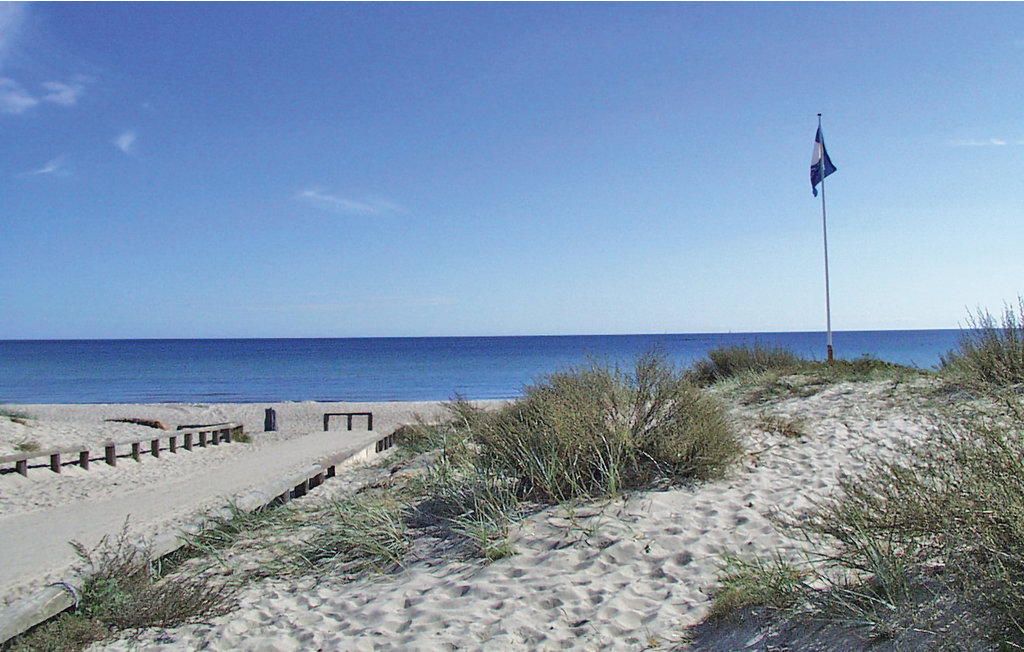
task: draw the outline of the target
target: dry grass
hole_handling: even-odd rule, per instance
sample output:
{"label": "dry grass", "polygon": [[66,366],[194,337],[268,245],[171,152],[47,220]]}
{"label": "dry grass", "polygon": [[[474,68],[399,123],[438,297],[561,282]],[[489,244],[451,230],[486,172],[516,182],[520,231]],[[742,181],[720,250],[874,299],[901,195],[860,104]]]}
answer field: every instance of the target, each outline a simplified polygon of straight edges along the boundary
{"label": "dry grass", "polygon": [[979,309],[977,315],[968,315],[968,329],[963,332],[958,348],[942,357],[942,369],[952,375],[973,384],[1003,387],[1024,383],[1024,297],[1019,297],[1017,312],[1010,306],[1005,306],[1001,324],[991,313]]}
{"label": "dry grass", "polygon": [[928,444],[907,449],[896,461],[880,462],[869,471],[842,479],[839,493],[808,514],[780,516],[780,526],[806,539],[819,553],[800,566],[754,561],[731,567],[722,575],[712,613],[722,616],[751,605],[765,605],[782,611],[775,616],[776,630],[807,616],[818,622],[853,625],[865,639],[890,638],[906,649],[1024,649],[1024,406],[993,412],[963,411],[942,416]]}
{"label": "dry grass", "polygon": [[724,407],[666,364],[663,358],[650,353],[638,359],[632,374],[593,363],[588,367],[554,374],[526,390],[524,397],[489,418],[479,420],[471,429],[484,467],[515,480],[522,495],[549,503],[616,495],[623,491],[640,488],[659,480],[703,479],[717,476],[740,454],[740,442],[725,418]]}
{"label": "dry grass", "polygon": [[89,549],[77,542],[72,543],[87,575],[77,608],[35,628],[5,644],[4,649],[20,652],[30,650],[79,650],[122,631],[152,627],[170,627],[186,623],[202,621],[227,612],[234,606],[235,588],[197,575],[179,574],[160,576],[155,565],[146,552],[128,542],[127,522],[117,538],[104,537],[95,548]]}

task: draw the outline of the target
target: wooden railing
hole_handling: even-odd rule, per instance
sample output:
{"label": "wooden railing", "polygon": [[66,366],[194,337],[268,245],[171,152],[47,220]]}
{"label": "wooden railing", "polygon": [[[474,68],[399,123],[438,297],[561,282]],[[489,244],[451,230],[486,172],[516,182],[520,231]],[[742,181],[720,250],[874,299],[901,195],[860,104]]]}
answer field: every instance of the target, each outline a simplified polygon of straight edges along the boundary
{"label": "wooden railing", "polygon": [[[162,451],[177,453],[179,445],[186,450],[231,442],[233,437],[237,437],[243,433],[243,425],[236,423],[223,423],[182,429],[175,431],[158,431],[153,435],[115,442],[111,441],[77,447],[25,452],[0,457],[0,468],[13,463],[17,472],[26,477],[32,460],[47,460],[50,471],[60,474],[63,464],[75,464],[88,471],[92,460],[104,461],[108,466],[117,466],[118,450],[122,450],[121,456],[129,456],[124,451],[130,447],[130,456],[139,462],[145,446],[145,453],[158,458]],[[37,466],[47,467],[46,461],[41,461]],[[103,455],[99,456],[99,448],[103,448]]]}

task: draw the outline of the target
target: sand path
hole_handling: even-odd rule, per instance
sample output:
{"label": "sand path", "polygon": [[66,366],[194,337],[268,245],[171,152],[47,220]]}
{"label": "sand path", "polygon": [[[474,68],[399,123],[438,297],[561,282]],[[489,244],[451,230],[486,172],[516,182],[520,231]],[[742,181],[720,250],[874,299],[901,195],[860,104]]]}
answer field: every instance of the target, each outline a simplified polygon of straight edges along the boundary
{"label": "sand path", "polygon": [[0,587],[47,573],[49,569],[66,566],[75,561],[75,555],[68,542],[74,540],[92,548],[105,535],[118,532],[129,516],[133,524],[148,526],[194,512],[209,505],[211,500],[220,505],[231,497],[276,478],[283,477],[296,466],[315,462],[320,456],[357,452],[382,436],[377,432],[345,433],[342,440],[337,432],[321,432],[282,442],[211,468],[205,466],[170,478],[163,482],[136,487],[125,487],[123,492],[105,499],[76,502],[53,509],[0,518],[0,548],[4,561],[0,571]]}
{"label": "sand path", "polygon": [[[69,575],[78,558],[68,542],[77,540],[91,549],[106,535],[116,536],[129,518],[129,530],[133,541],[174,531],[209,510],[224,506],[230,499],[289,476],[327,456],[356,453],[400,425],[437,410],[437,404],[417,403],[387,404],[280,404],[279,415],[289,428],[277,433],[254,433],[253,443],[233,443],[164,455],[158,460],[144,455],[141,462],[123,458],[115,468],[96,463],[90,471],[67,465],[58,477],[45,469],[31,469],[28,478],[6,472],[0,481],[0,603],[7,604]],[[111,410],[95,406],[25,406],[24,410],[39,420],[33,423],[35,437],[49,444],[48,431],[58,439],[71,422],[76,432],[88,430]],[[343,420],[328,432],[322,432],[322,412],[366,409],[374,409],[374,432],[359,428],[346,432]],[[257,406],[223,406],[218,406],[216,417],[245,422],[247,433],[254,431]],[[212,416],[183,406],[135,407],[136,411],[168,417],[160,413],[180,412],[185,422]]]}

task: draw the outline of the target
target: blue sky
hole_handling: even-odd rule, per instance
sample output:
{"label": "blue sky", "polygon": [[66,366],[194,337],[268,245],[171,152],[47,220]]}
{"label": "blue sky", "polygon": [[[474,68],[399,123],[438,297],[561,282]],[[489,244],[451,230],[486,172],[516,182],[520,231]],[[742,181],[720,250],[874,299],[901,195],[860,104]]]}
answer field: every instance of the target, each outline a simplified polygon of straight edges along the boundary
{"label": "blue sky", "polygon": [[0,12],[0,338],[399,336],[824,330],[821,204],[810,194],[809,169],[817,113],[822,113],[828,150],[839,171],[826,180],[833,326],[837,330],[959,327],[977,306],[997,311],[1024,291],[1024,7],[1020,3],[487,4],[5,3]]}

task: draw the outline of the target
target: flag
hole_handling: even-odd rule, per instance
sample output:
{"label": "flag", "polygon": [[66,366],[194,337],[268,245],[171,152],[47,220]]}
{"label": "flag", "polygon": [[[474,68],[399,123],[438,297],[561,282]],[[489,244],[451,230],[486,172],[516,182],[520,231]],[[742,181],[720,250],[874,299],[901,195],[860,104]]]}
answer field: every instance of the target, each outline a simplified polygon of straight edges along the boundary
{"label": "flag", "polygon": [[823,179],[837,170],[830,160],[825,147],[821,126],[819,125],[816,133],[811,165],[810,172],[810,178],[812,186],[812,192],[815,197],[817,196],[817,186]]}

